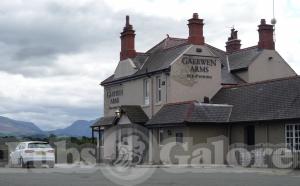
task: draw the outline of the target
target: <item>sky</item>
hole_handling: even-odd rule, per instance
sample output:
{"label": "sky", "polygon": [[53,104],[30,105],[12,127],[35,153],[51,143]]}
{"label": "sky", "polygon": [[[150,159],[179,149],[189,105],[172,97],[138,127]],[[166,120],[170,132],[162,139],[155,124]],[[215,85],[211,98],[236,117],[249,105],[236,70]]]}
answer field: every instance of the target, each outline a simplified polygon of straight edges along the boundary
{"label": "sky", "polygon": [[[207,43],[224,50],[226,41],[230,33],[230,29],[233,25],[237,29],[242,44],[242,48],[256,45],[258,41],[257,25],[263,17],[269,22],[273,16],[272,9],[272,0],[225,0],[118,0],[0,0],[0,115],[14,119],[33,122],[43,130],[51,130],[68,126],[74,121],[79,119],[92,120],[103,115],[103,88],[99,85],[101,81],[113,73],[119,59],[120,45],[120,33],[125,23],[125,15],[130,15],[130,21],[136,31],[136,51],[144,52],[166,37],[166,33],[173,37],[187,38],[188,34],[187,21],[195,11],[205,20],[204,35]],[[296,72],[300,75],[300,55],[297,55],[300,48],[300,0],[275,0],[276,34],[276,49],[280,54]]]}

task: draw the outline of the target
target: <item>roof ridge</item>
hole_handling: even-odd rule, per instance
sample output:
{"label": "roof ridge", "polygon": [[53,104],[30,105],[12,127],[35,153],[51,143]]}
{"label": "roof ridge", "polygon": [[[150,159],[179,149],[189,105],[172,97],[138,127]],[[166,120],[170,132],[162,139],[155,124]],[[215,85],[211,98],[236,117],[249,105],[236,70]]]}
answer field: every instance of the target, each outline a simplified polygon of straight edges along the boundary
{"label": "roof ridge", "polygon": [[[152,50],[158,46],[163,43],[168,39],[173,40],[178,40],[187,41],[187,39],[183,38],[170,37],[166,37],[168,38],[165,38],[161,41],[145,52],[145,54],[146,54],[150,55],[148,54],[153,52],[150,51]],[[172,47],[169,47],[165,49],[163,46],[162,51],[164,51],[168,49],[173,48],[177,46],[180,46],[187,43],[181,43],[183,44],[176,45]]]}
{"label": "roof ridge", "polygon": [[[158,52],[156,53],[163,53],[172,49],[175,49],[186,45],[190,45],[187,43],[184,43],[177,45],[164,49],[159,50],[154,52],[154,53]],[[149,57],[151,57],[152,53],[148,53]]]}
{"label": "roof ridge", "polygon": [[186,45],[190,45],[187,43],[183,43],[178,45],[177,45],[167,48],[161,50],[160,52],[168,51],[170,49],[178,48]]}
{"label": "roof ridge", "polygon": [[183,38],[173,37],[169,37],[169,39],[182,40],[187,40],[189,39]]}
{"label": "roof ridge", "polygon": [[255,82],[249,83],[245,83],[237,85],[230,85],[226,86],[228,85],[221,87],[224,88],[228,89],[231,88],[236,88],[241,87],[250,86],[258,84],[270,83],[272,82],[283,81],[291,79],[295,79],[300,78],[300,76],[296,75],[294,76],[292,76],[280,78],[274,79],[266,80]]}
{"label": "roof ridge", "polygon": [[241,50],[234,51],[230,53],[226,52],[227,55],[238,53],[253,49],[258,48],[258,47],[259,46],[255,45],[253,46],[252,46],[240,49]]}
{"label": "roof ridge", "polygon": [[165,38],[159,42],[155,45],[145,52],[146,53],[152,53],[150,51],[157,47],[158,46],[166,40],[166,38]]}

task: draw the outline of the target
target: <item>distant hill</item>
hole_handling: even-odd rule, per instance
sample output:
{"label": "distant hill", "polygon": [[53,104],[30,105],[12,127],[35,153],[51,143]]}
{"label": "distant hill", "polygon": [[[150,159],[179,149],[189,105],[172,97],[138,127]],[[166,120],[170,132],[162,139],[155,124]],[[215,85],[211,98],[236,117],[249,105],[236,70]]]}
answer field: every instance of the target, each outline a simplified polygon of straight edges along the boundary
{"label": "distant hill", "polygon": [[48,131],[49,134],[53,134],[57,136],[65,136],[80,137],[82,136],[91,137],[91,130],[90,126],[94,123],[95,120],[90,121],[82,120],[77,120],[69,126],[65,128],[61,129],[54,130],[52,131]]}
{"label": "distant hill", "polygon": [[0,115],[0,136],[30,136],[45,135],[46,133],[39,128],[33,123],[29,122],[19,121],[4,117],[1,117]]}
{"label": "distant hill", "polygon": [[15,137],[23,136],[47,136],[51,134],[53,134],[57,136],[63,136],[80,137],[82,136],[91,137],[91,130],[90,125],[92,125],[93,124],[95,120],[88,121],[84,120],[80,120],[76,121],[66,128],[49,131],[44,131],[42,130],[33,123],[29,122],[19,121],[4,117],[0,117],[0,137],[3,136],[17,136]]}

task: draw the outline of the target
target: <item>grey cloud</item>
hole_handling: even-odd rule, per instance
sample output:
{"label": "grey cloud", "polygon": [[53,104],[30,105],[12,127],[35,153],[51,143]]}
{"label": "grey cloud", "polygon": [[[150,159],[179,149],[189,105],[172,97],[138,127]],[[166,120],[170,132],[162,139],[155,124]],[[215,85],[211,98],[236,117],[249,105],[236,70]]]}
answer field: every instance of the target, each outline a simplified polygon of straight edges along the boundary
{"label": "grey cloud", "polygon": [[[74,6],[51,2],[47,3],[35,11],[32,10],[23,16],[13,11],[0,15],[0,42],[7,52],[1,52],[0,60],[5,62],[0,64],[0,70],[16,74],[23,74],[24,76],[39,77],[70,73],[67,69],[57,69],[54,63],[60,55],[69,55],[99,51],[99,53],[105,51],[105,55],[116,56],[115,61],[117,63],[120,46],[119,34],[122,30],[125,20],[125,14],[131,14],[131,21],[137,33],[136,40],[138,51],[145,51],[165,37],[168,32],[172,36],[183,36],[187,35],[187,29],[186,24],[182,21],[176,21],[169,19],[150,17],[132,13],[126,11],[115,13],[103,3],[94,2],[80,6]],[[180,31],[176,33],[170,33],[170,30]]]}
{"label": "grey cloud", "polygon": [[[163,39],[168,34],[172,37],[188,38],[187,16],[179,20],[154,15],[148,16],[129,9],[118,11],[113,10],[101,0],[88,1],[90,3],[72,4],[67,1],[53,0],[44,1],[36,0],[16,1],[16,3],[6,0],[11,5],[7,5],[2,0],[0,4],[0,72],[9,73],[0,82],[7,81],[18,86],[28,87],[26,83],[35,85],[19,90],[23,97],[20,101],[19,96],[7,96],[6,87],[0,87],[0,115],[7,116],[17,119],[30,121],[34,122],[44,129],[61,128],[77,119],[94,119],[101,116],[103,112],[102,89],[100,90],[99,83],[112,73],[117,64],[120,50],[120,33],[125,23],[125,15],[129,14],[136,33],[136,51],[144,52]],[[255,8],[254,3],[249,1],[243,1],[232,4],[223,4],[219,13],[212,9],[204,16],[199,12],[200,17],[205,18],[205,25],[204,32],[206,41],[223,50],[230,28],[233,24],[239,31],[243,46],[256,44],[258,39],[257,32],[258,18],[250,11],[245,11],[245,6],[249,10]],[[76,56],[81,54],[89,57],[77,61]],[[54,86],[42,86],[47,83]],[[290,57],[295,62],[297,57]],[[60,59],[64,55],[68,59]],[[15,76],[22,76],[22,78],[15,78]],[[88,80],[83,79],[88,76]]]}
{"label": "grey cloud", "polygon": [[34,47],[25,47],[16,52],[16,53],[13,58],[14,59],[18,61],[29,60],[31,59],[29,58],[44,57],[51,57],[52,53],[53,54],[59,53],[59,49],[53,48],[55,47],[45,46],[36,46]]}
{"label": "grey cloud", "polygon": [[30,74],[22,72],[23,65],[38,66],[51,66],[52,62],[61,54],[74,54],[87,51],[98,46],[109,42],[115,39],[110,33],[116,33],[118,23],[112,24],[112,12],[105,4],[97,5],[95,0],[95,5],[89,4],[78,6],[67,6],[62,3],[60,4],[52,2],[46,3],[42,6],[32,7],[28,10],[20,9],[18,13],[17,10],[2,10],[6,12],[0,14],[0,43],[9,52],[1,55],[0,60],[5,62],[0,64],[0,70],[10,71],[13,73],[18,73],[18,69],[20,69],[19,73],[26,75]]}

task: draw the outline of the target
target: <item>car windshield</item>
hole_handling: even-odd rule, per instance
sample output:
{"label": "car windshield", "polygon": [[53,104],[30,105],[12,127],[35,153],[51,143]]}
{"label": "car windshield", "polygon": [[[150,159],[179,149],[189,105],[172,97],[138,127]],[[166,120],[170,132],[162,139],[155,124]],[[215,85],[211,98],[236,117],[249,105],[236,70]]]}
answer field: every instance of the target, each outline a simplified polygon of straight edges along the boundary
{"label": "car windshield", "polygon": [[28,146],[28,148],[51,148],[51,146],[47,143],[29,143]]}

